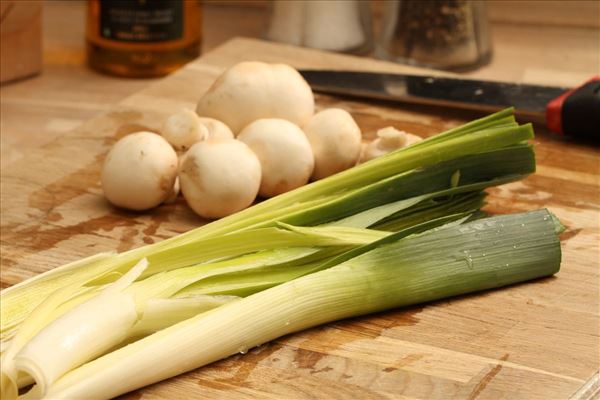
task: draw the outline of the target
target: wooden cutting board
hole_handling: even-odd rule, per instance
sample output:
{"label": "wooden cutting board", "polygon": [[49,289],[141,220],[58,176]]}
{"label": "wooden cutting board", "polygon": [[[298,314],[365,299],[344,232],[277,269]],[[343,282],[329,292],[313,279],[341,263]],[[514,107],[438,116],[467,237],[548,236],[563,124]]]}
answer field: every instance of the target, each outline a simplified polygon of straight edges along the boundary
{"label": "wooden cutting board", "polygon": [[[286,337],[178,377],[124,396],[129,399],[249,398],[306,399],[392,398],[397,399],[545,399],[592,398],[599,388],[600,151],[596,148],[563,140],[538,128],[535,142],[539,171],[526,180],[492,189],[487,210],[494,213],[518,212],[547,206],[568,226],[562,237],[563,260],[560,273],[553,277],[498,290],[481,293],[334,323]],[[288,63],[298,67],[360,69],[417,73],[418,69],[368,59],[338,55],[239,38],[202,57],[176,73],[130,97],[61,138],[33,152],[2,170],[1,216],[2,288],[70,261],[102,251],[128,249],[167,238],[205,223],[189,211],[182,200],[143,214],[114,209],[103,199],[99,182],[100,167],[105,154],[118,138],[138,130],[158,131],[166,115],[184,107],[193,108],[201,95],[224,68],[244,59]],[[476,113],[431,107],[401,106],[383,102],[373,103],[317,95],[317,108],[342,107],[353,113],[366,138],[372,137],[376,129],[390,125],[421,135],[428,136],[480,116]]]}

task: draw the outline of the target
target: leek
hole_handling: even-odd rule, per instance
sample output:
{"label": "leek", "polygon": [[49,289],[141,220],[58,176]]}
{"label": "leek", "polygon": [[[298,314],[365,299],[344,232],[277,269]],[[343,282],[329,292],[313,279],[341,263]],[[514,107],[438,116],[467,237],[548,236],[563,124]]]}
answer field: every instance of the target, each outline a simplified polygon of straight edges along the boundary
{"label": "leek", "polygon": [[[17,388],[33,380],[36,384],[27,396],[78,396],[79,384],[69,376],[81,376],[83,382],[90,379],[84,371],[107,357],[118,360],[114,369],[121,368],[122,358],[134,348],[133,358],[145,359],[143,344],[153,347],[168,337],[155,356],[166,356],[166,344],[189,324],[205,329],[205,319],[239,328],[246,306],[266,307],[267,298],[291,301],[290,290],[320,290],[314,279],[323,279],[325,292],[306,294],[310,302],[324,299],[324,322],[348,316],[372,312],[371,306],[345,306],[350,297],[339,297],[339,313],[329,302],[329,290],[334,298],[338,290],[333,281],[334,270],[342,277],[340,284],[352,288],[357,275],[390,292],[374,295],[374,310],[412,303],[396,292],[411,292],[413,288],[399,283],[395,290],[377,279],[384,274],[411,277],[413,267],[405,265],[414,247],[426,252],[412,261],[427,273],[431,270],[432,290],[441,297],[486,288],[508,272],[479,281],[470,275],[455,293],[437,288],[447,245],[432,244],[444,237],[455,248],[465,247],[469,256],[453,254],[469,265],[476,250],[450,234],[463,228],[465,241],[481,221],[460,225],[477,214],[484,202],[486,188],[520,179],[536,170],[533,148],[523,142],[534,135],[530,125],[518,126],[508,109],[446,132],[344,172],[258,204],[239,213],[162,242],[117,254],[104,254],[58,268],[1,292],[2,398],[15,398]],[[284,324],[284,329],[256,324],[255,338],[241,348],[256,345],[258,338],[273,337],[320,323],[319,318],[307,316],[308,310],[287,304],[288,309],[306,316],[305,322]],[[231,354],[229,345],[206,350],[204,356],[193,352],[181,363],[186,369]],[[512,283],[528,279],[525,271],[517,271],[507,279]],[[377,268],[368,261],[381,254],[392,254]],[[353,295],[371,297],[367,287],[358,285]],[[537,230],[549,228],[535,223],[540,213],[528,217]],[[152,373],[131,384],[156,381]],[[96,343],[85,344],[95,335],[102,336],[104,331],[110,332]],[[292,318],[283,304],[279,318]],[[523,230],[521,239],[528,241],[532,230]],[[168,377],[184,370],[173,365]],[[515,232],[501,227],[502,237]],[[415,302],[432,300],[415,295]],[[491,263],[478,263],[491,270]],[[497,224],[493,218],[483,224]],[[542,276],[549,271],[534,270]],[[550,216],[553,230],[557,222]],[[65,340],[75,343],[70,349]],[[91,389],[95,396],[105,396]],[[206,340],[204,331],[197,334]]]}
{"label": "leek", "polygon": [[128,337],[133,339],[143,337],[207,311],[221,306],[232,301],[241,299],[235,296],[195,296],[193,297],[167,299],[152,299],[148,301],[141,319],[136,323],[128,333]]}
{"label": "leek", "polygon": [[[114,255],[116,253],[100,253],[45,272],[8,288],[1,292],[0,301],[2,309],[1,316],[1,337],[2,341],[13,334],[15,329],[23,320],[27,314],[41,302],[40,295],[46,296],[59,288],[85,279],[83,272],[83,268],[88,269],[93,268]],[[33,286],[36,290],[30,290]]]}
{"label": "leek", "polygon": [[[339,264],[263,291],[179,323],[92,361],[64,375],[45,391],[37,389],[36,395],[51,399],[83,398],[109,398],[207,364],[239,352],[245,353],[248,349],[287,334],[331,321],[481,290],[491,289],[553,274],[559,270],[561,255],[554,217],[546,209],[528,213],[487,218],[460,225],[453,225],[405,237],[400,232],[398,240],[394,241],[394,235],[381,239],[382,244],[371,243],[366,251]],[[161,367],[149,369],[148,364]]]}
{"label": "leek", "polygon": [[[92,276],[106,276],[96,283],[109,283],[144,257],[148,257],[151,267],[143,276],[147,276],[165,269],[165,265],[149,259],[160,254],[173,254],[170,249],[180,249],[201,240],[213,238],[217,240],[225,235],[254,227],[267,227],[281,221],[300,226],[317,225],[338,220],[383,204],[400,199],[385,195],[387,189],[396,188],[394,195],[410,196],[402,192],[406,189],[413,189],[429,175],[438,172],[438,185],[435,190],[441,190],[440,184],[450,185],[452,176],[459,167],[452,164],[453,160],[471,156],[483,155],[473,167],[485,168],[490,172],[488,181],[480,189],[520,178],[533,171],[533,151],[520,143],[534,136],[530,125],[518,126],[514,120],[511,108],[446,132],[333,176],[263,202],[241,212],[170,239],[99,260],[95,259],[84,260],[71,266],[66,275],[59,270],[50,272],[41,279],[29,280],[20,285],[6,289],[0,295],[2,311],[1,316],[1,338],[3,342],[13,336],[18,326],[35,307],[55,290],[72,282],[81,282]],[[512,173],[496,171],[495,176],[492,168],[496,163],[490,162],[487,157],[497,150],[502,151],[503,156],[509,159],[514,156],[524,161],[515,161]],[[184,262],[197,263],[201,260],[186,260],[176,263],[181,267]],[[448,175],[438,171],[442,168],[441,163],[450,163],[444,166]],[[369,198],[378,199],[375,203],[362,201]],[[174,250],[179,254],[186,251]],[[511,163],[504,162],[505,167]]]}
{"label": "leek", "polygon": [[[82,302],[77,298],[73,299],[79,304],[73,307],[67,307],[68,312],[60,315],[51,306],[64,306],[61,300],[72,301],[71,293],[60,290],[57,294],[60,300],[54,303],[44,304],[44,313],[35,313],[25,321],[25,326],[35,327],[36,331],[18,329],[17,338],[25,338],[28,342],[21,346],[25,339],[12,344],[3,358],[2,393],[11,398],[16,391],[18,373],[23,372],[32,376],[42,391],[59,376],[131,338],[153,332],[154,327],[161,329],[180,320],[224,303],[213,304],[208,307],[185,307],[183,299],[160,302],[160,299],[171,296],[184,287],[210,276],[264,266],[264,257],[263,262],[238,265],[227,261],[174,270],[169,273],[157,274],[131,285],[150,268],[146,258],[117,281],[109,285],[98,294]],[[359,245],[369,243],[388,236],[389,232],[343,227],[320,227],[304,228],[282,224],[276,228],[262,228],[231,234],[229,238],[234,239],[227,248],[215,246],[215,239],[208,239],[185,245],[187,249],[172,257],[160,252],[148,258],[161,266],[169,259],[173,260],[169,267],[185,262],[187,256],[194,255],[194,259],[212,259],[230,255],[242,254],[262,248],[284,246],[293,243],[300,246],[321,246],[325,254],[331,254],[327,247]],[[309,260],[312,252],[302,248],[279,250],[279,263],[283,255],[293,260]],[[162,305],[162,312],[177,311],[178,315],[162,319],[158,328],[154,314],[161,314],[158,305]],[[49,322],[49,316],[58,316]]]}

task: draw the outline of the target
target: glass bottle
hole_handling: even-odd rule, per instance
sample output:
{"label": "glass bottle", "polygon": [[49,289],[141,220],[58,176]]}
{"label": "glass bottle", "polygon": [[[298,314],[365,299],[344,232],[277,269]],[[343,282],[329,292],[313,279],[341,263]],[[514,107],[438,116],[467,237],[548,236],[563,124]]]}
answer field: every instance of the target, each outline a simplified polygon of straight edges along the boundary
{"label": "glass bottle", "polygon": [[96,70],[109,74],[127,77],[153,77],[165,75],[197,57],[200,53],[202,24],[201,4],[199,0],[88,0],[88,9],[86,34],[87,38],[87,56],[89,65]]}
{"label": "glass bottle", "polygon": [[459,0],[391,0],[384,3],[383,24],[376,48],[376,55],[381,58],[403,63],[441,69],[460,70],[472,69],[490,61],[492,53],[491,39],[485,1]]}

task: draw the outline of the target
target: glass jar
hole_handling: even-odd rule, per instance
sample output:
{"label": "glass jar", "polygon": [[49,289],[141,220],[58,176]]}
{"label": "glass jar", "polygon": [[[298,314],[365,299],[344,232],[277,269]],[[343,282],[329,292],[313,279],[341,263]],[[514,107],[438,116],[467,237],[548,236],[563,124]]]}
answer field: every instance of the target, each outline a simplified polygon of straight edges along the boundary
{"label": "glass jar", "polygon": [[382,29],[376,47],[376,55],[381,58],[407,64],[450,70],[463,70],[476,68],[490,61],[492,54],[491,40],[485,1],[457,0],[388,0],[384,4]]}
{"label": "glass jar", "polygon": [[356,54],[365,54],[373,49],[373,38],[370,6],[367,0],[297,0],[293,1],[285,0],[276,0],[271,3],[271,19],[265,36],[270,40],[324,50]]}
{"label": "glass jar", "polygon": [[129,77],[152,77],[165,75],[199,56],[201,43],[201,5],[199,0],[88,0],[87,35],[87,54],[89,66],[97,70],[114,75]]}

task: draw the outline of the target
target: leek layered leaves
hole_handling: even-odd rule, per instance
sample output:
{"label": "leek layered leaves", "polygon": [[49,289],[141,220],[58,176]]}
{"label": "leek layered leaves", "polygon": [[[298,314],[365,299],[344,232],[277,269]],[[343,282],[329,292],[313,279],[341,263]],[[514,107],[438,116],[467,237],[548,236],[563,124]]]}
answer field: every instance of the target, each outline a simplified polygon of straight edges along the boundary
{"label": "leek layered leaves", "polygon": [[[526,141],[534,136],[530,125],[516,124],[511,108],[450,130],[341,173],[262,202],[240,212],[164,241],[118,254],[102,254],[57,268],[0,292],[1,315],[2,398],[16,398],[18,388],[36,382],[25,398],[111,397],[197,367],[295,331],[342,318],[510,284],[555,273],[560,265],[559,223],[547,210],[481,219],[480,208],[485,204],[486,188],[518,180],[535,171],[535,154]],[[148,369],[146,365],[161,365],[160,369]]]}

